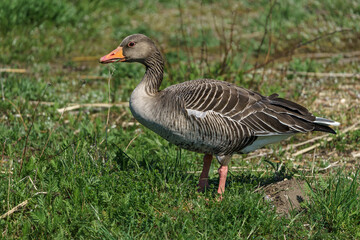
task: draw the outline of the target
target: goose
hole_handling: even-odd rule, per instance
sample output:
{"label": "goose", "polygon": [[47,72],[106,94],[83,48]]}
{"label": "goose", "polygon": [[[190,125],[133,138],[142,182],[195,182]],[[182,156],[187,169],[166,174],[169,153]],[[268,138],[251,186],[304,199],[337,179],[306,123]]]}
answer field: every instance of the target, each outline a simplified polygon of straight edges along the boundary
{"label": "goose", "polygon": [[141,81],[132,92],[129,103],[130,110],[137,121],[170,142],[184,149],[204,154],[203,161],[203,168],[199,178],[198,191],[203,191],[208,186],[208,175],[213,157],[215,155],[220,165],[218,170],[219,176],[218,192],[222,198],[224,192],[229,163],[233,154],[243,154],[251,152],[266,145],[281,141],[297,133],[303,133],[318,131],[337,134],[330,126],[340,126],[339,122],[315,116],[304,107],[291,101],[281,98],[276,93],[266,97],[258,93],[227,82],[210,79],[200,79],[187,81],[159,90],[164,75],[164,59],[153,41],[148,37],[142,34],[133,34],[123,39],[119,46],[108,54],[100,58],[100,63],[104,64],[120,62],[137,62],[142,64],[147,68]]}

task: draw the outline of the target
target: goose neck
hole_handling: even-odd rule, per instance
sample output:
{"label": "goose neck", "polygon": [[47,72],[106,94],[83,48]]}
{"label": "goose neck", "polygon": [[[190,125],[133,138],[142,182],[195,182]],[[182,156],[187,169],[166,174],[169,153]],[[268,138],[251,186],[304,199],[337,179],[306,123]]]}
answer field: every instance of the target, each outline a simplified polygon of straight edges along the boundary
{"label": "goose neck", "polygon": [[146,92],[150,95],[153,95],[160,91],[159,90],[161,83],[163,79],[164,67],[164,63],[161,54],[157,51],[153,56],[149,57],[145,60],[144,64],[146,67],[146,71],[142,81],[143,84],[145,84],[145,88]]}

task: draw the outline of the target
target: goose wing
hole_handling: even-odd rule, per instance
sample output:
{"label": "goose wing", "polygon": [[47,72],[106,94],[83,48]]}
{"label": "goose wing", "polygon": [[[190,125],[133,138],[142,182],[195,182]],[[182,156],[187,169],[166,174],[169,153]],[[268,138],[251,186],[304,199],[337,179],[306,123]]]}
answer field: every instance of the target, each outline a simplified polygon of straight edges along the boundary
{"label": "goose wing", "polygon": [[203,118],[209,115],[215,115],[221,118],[225,118],[240,125],[244,132],[243,136],[258,136],[287,135],[299,132],[306,132],[316,130],[315,117],[305,108],[293,102],[280,98],[275,94],[268,97],[263,96],[258,93],[248,90],[226,82],[207,79],[186,82],[177,86],[177,95],[183,99],[184,103],[184,107],[188,115],[197,118]]}

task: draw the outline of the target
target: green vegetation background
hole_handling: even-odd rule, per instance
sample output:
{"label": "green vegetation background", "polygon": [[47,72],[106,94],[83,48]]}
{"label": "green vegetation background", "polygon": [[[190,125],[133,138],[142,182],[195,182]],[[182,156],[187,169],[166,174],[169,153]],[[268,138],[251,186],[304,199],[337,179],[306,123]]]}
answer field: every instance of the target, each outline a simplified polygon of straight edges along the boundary
{"label": "green vegetation background", "polygon": [[[299,43],[311,42],[300,53],[330,52],[339,53],[328,65],[311,59],[292,58],[286,63],[290,70],[306,72],[336,71],[359,72],[359,64],[347,64],[334,69],[334,64],[342,58],[342,52],[359,50],[360,4],[356,0],[303,1],[210,1],[140,1],[100,1],[2,0],[0,6],[0,68],[26,69],[26,73],[0,72],[2,94],[0,102],[0,216],[27,199],[26,205],[10,215],[0,219],[0,236],[5,239],[246,239],[358,239],[360,231],[359,185],[356,171],[341,169],[323,177],[308,180],[315,190],[309,190],[310,201],[305,203],[301,211],[293,211],[287,216],[279,216],[271,202],[264,201],[264,193],[254,191],[257,187],[294,175],[292,161],[286,161],[287,167],[279,172],[261,158],[246,162],[241,155],[234,162],[245,169],[230,174],[224,200],[220,202],[216,201],[217,174],[211,173],[211,187],[203,195],[196,192],[198,174],[192,172],[201,170],[201,155],[178,149],[136,123],[126,107],[113,107],[110,112],[101,108],[83,108],[61,114],[56,110],[72,103],[125,102],[144,73],[143,67],[135,64],[100,66],[96,59],[114,49],[125,36],[134,33],[145,33],[158,43],[167,60],[164,87],[187,80],[206,77],[229,81],[269,94],[276,92],[309,107],[317,97],[317,91],[325,86],[336,92],[341,82],[335,80],[328,83],[298,80],[293,74],[282,78],[266,79],[260,74],[247,74],[249,70],[263,62],[268,54],[272,57],[289,56]],[[345,138],[341,133],[331,142],[322,144],[320,152],[338,151],[341,159],[359,146],[360,133],[357,129]],[[358,109],[339,113],[328,112],[321,108],[311,110],[348,125],[359,114]],[[272,159],[281,160],[285,155],[282,145],[274,145]],[[321,157],[317,166],[325,167],[337,157]],[[311,158],[299,156],[296,161],[312,162]],[[331,34],[311,43],[315,38]],[[307,139],[301,136],[290,141]],[[77,57],[90,57],[82,61]],[[214,161],[212,172],[217,167]],[[111,76],[110,85],[106,79]]]}

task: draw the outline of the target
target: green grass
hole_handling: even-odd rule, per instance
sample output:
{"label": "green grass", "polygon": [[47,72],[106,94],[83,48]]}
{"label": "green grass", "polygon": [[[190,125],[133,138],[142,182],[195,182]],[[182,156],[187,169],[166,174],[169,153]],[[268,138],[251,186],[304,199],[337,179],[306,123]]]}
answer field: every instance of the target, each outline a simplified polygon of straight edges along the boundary
{"label": "green grass", "polygon": [[[358,202],[359,198],[358,192],[359,190],[358,175],[359,171],[358,170],[354,173],[348,176],[344,175],[340,169],[335,176],[327,180],[320,179],[317,185],[317,189],[311,189],[310,194],[312,201],[311,208],[309,208],[309,213],[312,217],[310,220],[310,225],[316,225],[321,224],[323,228],[327,229],[331,232],[340,233],[345,232],[356,239],[360,237],[359,232],[360,227],[352,222],[354,219],[359,218],[360,211]],[[316,219],[322,221],[313,221]]]}
{"label": "green grass", "polygon": [[[0,72],[0,216],[24,201],[28,203],[0,221],[0,237],[6,239],[222,239],[358,239],[360,217],[358,159],[353,154],[359,151],[359,129],[357,124],[350,132],[343,131],[360,119],[358,80],[354,78],[313,78],[274,71],[280,69],[298,72],[338,72],[359,73],[358,60],[347,62],[344,54],[359,51],[359,32],[360,10],[357,1],[271,1],[187,1],[88,1],[84,0],[55,2],[46,0],[30,1],[0,1],[0,68],[26,68],[26,74]],[[317,149],[294,158],[290,155],[300,149],[288,150],[285,145],[302,142],[321,134],[299,135],[278,145],[268,146],[264,151],[268,153],[266,157],[246,158],[246,155],[234,157],[231,169],[223,202],[216,201],[217,163],[215,159],[211,169],[210,186],[205,193],[197,194],[196,187],[202,163],[202,155],[182,150],[167,142],[140,125],[128,124],[136,122],[127,107],[112,107],[109,112],[104,108],[82,108],[62,114],[56,110],[72,103],[126,102],[144,73],[144,68],[136,64],[99,65],[96,59],[114,49],[126,35],[139,32],[149,35],[159,44],[167,60],[165,79],[161,88],[187,80],[206,77],[232,82],[244,87],[255,89],[266,95],[276,92],[307,107],[317,116],[323,116],[342,122],[338,136],[303,145],[302,149],[319,142]],[[304,202],[301,209],[292,211],[286,216],[278,214],[272,202],[264,200],[264,194],[259,188],[286,178],[307,179],[309,201]],[[257,72],[249,71],[257,64],[264,63],[269,52],[269,59],[278,58]],[[310,53],[335,53],[330,58],[312,58]],[[77,61],[75,57],[92,56],[93,61]],[[273,3],[275,3],[267,26],[265,21]],[[339,164],[326,170],[320,170],[335,163]],[[340,29],[347,31],[325,35]],[[300,48],[294,49],[300,43],[305,44]],[[261,45],[265,28],[267,33]],[[311,41],[319,36],[325,36],[315,41]],[[230,45],[232,50],[224,55]],[[110,90],[107,79],[111,77]],[[95,80],[91,76],[104,77]]]}

